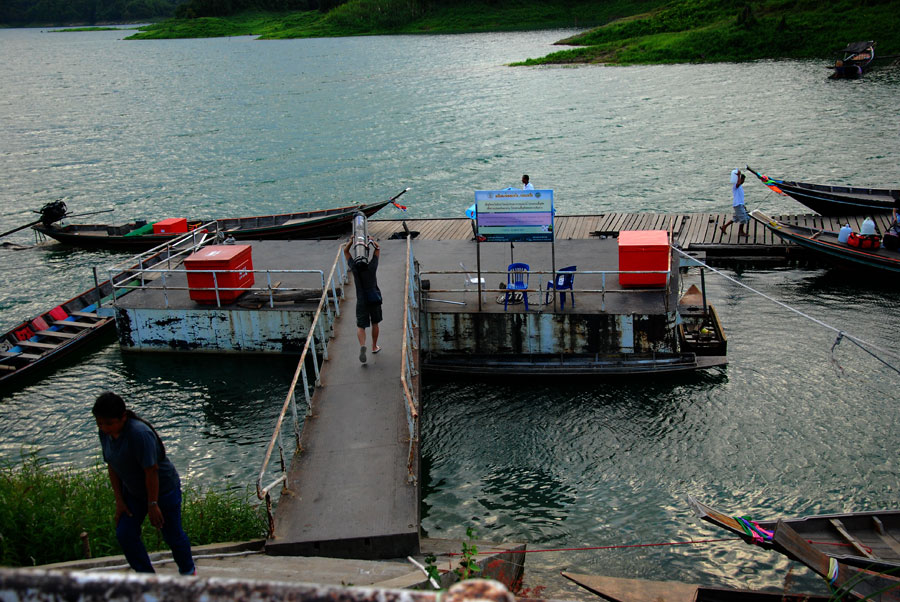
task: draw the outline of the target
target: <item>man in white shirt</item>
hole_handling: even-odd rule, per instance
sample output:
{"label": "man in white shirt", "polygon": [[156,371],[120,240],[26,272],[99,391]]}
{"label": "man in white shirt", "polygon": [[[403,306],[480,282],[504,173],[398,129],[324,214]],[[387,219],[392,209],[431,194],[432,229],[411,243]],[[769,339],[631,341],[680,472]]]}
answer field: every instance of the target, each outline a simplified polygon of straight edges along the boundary
{"label": "man in white shirt", "polygon": [[524,190],[533,190],[534,186],[529,182],[529,177],[527,174],[522,176],[523,191]]}
{"label": "man in white shirt", "polygon": [[742,185],[745,179],[744,175],[738,168],[731,171],[731,180],[733,196],[733,218],[720,227],[722,234],[726,235],[728,229],[732,223],[738,223],[739,227],[738,237],[748,237],[748,233],[744,230],[749,228],[749,215],[746,210]]}

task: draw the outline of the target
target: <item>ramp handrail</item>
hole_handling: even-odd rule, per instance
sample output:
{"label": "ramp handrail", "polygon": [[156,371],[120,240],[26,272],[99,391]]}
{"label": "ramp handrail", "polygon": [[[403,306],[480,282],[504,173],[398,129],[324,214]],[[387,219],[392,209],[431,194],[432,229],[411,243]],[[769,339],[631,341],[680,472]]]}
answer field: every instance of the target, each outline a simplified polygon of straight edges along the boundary
{"label": "ramp handrail", "polygon": [[[311,398],[305,362],[310,351],[315,375],[315,386],[320,386],[320,378],[316,348],[316,329],[319,328],[323,357],[327,361],[327,337],[324,324],[325,319],[329,322],[329,327],[340,313],[340,298],[343,298],[343,289],[339,298],[336,290],[335,277],[343,283],[347,281],[347,272],[343,251],[340,247],[326,281],[331,285],[323,288],[323,292],[310,326],[309,332],[284,402],[277,418],[272,436],[268,444],[256,484],[257,496],[260,500],[265,500],[269,524],[269,535],[274,534],[274,516],[272,510],[271,490],[279,483],[283,483],[283,489],[288,487],[287,464],[282,436],[282,427],[289,409],[292,415],[295,444],[295,452],[300,450],[300,442],[302,427],[297,409],[296,392],[298,381],[302,380],[307,416],[311,414]],[[262,484],[277,445],[281,475],[264,487]],[[334,303],[334,315],[332,315],[331,302],[332,298]]]}
{"label": "ramp handrail", "polygon": [[407,235],[406,272],[404,294],[404,318],[401,353],[401,381],[409,432],[408,467],[408,483],[415,483],[417,479],[414,468],[418,439],[418,397],[416,393],[416,386],[419,370],[417,355],[411,351],[418,348],[418,335],[419,329],[417,293],[418,285],[416,274],[415,260],[412,250],[412,238]]}

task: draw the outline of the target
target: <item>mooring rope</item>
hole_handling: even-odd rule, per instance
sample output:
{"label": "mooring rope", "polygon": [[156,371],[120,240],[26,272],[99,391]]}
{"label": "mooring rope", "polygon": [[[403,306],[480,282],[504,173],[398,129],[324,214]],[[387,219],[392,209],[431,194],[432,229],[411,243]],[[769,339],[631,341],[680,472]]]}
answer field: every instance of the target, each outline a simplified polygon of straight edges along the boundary
{"label": "mooring rope", "polygon": [[833,365],[843,373],[843,368],[838,364],[834,354],[835,349],[844,338],[848,340],[890,369],[900,374],[899,369],[869,349],[873,349],[884,355],[900,360],[900,355],[859,338],[831,325],[749,286],[695,258],[677,247],[672,246],[675,251],[699,265],[735,284],[740,286],[800,316],[836,333],[837,337],[831,349],[831,360]]}
{"label": "mooring rope", "polygon": [[[574,552],[619,549],[693,545],[737,541],[743,541],[741,537],[723,538],[682,541],[648,543],[640,544],[626,544],[599,546],[518,550],[488,551],[467,554],[462,552],[451,552],[444,554],[449,557],[474,556],[486,556],[508,554],[518,554],[564,552]],[[821,542],[813,540],[806,540],[808,544],[815,545],[845,547],[852,547],[851,543],[837,542]],[[871,548],[864,546],[868,550],[871,554]]]}
{"label": "mooring rope", "polygon": [[[521,550],[511,550],[484,552],[480,552],[475,555],[489,555],[529,553],[563,552],[582,551],[590,551],[616,549],[653,547],[693,545],[729,541],[740,541],[739,537],[732,537],[728,538],[724,538],[697,540],[674,542],[662,542],[638,544],[628,544],[582,547],[559,548],[545,549]],[[464,556],[464,553],[451,552],[446,556]]]}

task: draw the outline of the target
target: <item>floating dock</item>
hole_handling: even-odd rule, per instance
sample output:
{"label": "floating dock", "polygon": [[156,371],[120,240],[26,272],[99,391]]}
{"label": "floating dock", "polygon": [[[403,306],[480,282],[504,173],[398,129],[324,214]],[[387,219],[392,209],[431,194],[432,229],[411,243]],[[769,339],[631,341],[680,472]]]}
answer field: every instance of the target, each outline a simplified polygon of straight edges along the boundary
{"label": "floating dock", "polygon": [[[360,362],[354,310],[356,291],[348,282],[347,268],[338,241],[248,241],[249,250],[225,246],[189,249],[163,267],[155,266],[127,283],[129,293],[116,302],[115,312],[121,347],[131,351],[247,353],[304,353],[273,435],[258,486],[260,497],[270,502],[269,492],[280,483],[282,487],[266,547],[267,554],[380,559],[419,553],[419,374],[422,369],[473,374],[479,366],[494,372],[616,374],[690,370],[724,364],[724,357],[703,358],[680,350],[678,331],[679,260],[661,231],[662,267],[654,268],[655,285],[623,286],[619,260],[619,240],[607,235],[547,243],[480,243],[464,239],[382,240],[378,278],[384,301],[379,354],[372,354],[370,337],[365,364]],[[522,294],[505,291],[508,263],[529,263],[528,310]],[[555,269],[577,266],[567,304],[546,289]],[[186,270],[184,258],[202,256],[253,257],[251,262],[205,271],[202,264]],[[271,458],[281,459],[277,477],[270,485],[261,485]],[[294,414],[296,446],[284,445],[281,432]],[[305,421],[297,420],[300,392],[307,398]],[[372,222],[372,228],[402,229],[402,223]],[[441,231],[460,230],[464,223],[444,223]],[[471,286],[473,274],[484,284]]]}

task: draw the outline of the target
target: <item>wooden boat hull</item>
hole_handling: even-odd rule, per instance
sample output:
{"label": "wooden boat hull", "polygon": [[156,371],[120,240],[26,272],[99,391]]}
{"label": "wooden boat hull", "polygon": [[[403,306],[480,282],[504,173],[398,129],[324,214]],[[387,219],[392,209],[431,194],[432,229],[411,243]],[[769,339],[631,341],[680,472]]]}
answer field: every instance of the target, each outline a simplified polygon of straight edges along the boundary
{"label": "wooden boat hull", "polygon": [[[215,228],[225,236],[230,236],[238,240],[276,240],[322,238],[334,238],[348,232],[354,215],[359,211],[369,217],[387,205],[391,201],[383,201],[378,203],[308,212],[262,216],[220,219],[215,221]],[[33,229],[64,244],[85,248],[125,251],[140,251],[150,249],[180,237],[184,233],[130,235],[114,233],[120,228],[126,230],[136,227],[134,223],[122,227],[100,224],[78,224],[65,226],[36,224]],[[195,225],[203,224],[202,220],[188,221]]]}
{"label": "wooden boat hull", "polygon": [[774,191],[789,196],[823,216],[848,216],[867,215],[875,213],[890,213],[900,200],[900,190],[825,185],[769,178],[755,171],[748,166],[748,170],[755,175],[767,186]]}
{"label": "wooden boat hull", "polygon": [[[706,586],[677,582],[630,579],[562,572],[563,576],[581,587],[610,602],[793,602],[823,602],[836,599],[825,596],[797,593],[771,592],[767,591]],[[837,602],[844,599],[837,597]]]}
{"label": "wooden boat hull", "polygon": [[751,216],[784,241],[791,242],[818,255],[847,264],[884,271],[900,273],[900,252],[883,248],[875,249],[863,249],[851,247],[847,244],[838,242],[838,233],[788,224],[773,219],[758,211],[752,211]]}
{"label": "wooden boat hull", "polygon": [[[789,526],[812,544],[815,549],[841,562],[860,568],[900,572],[900,510],[884,510],[841,514],[834,514],[782,519]],[[788,556],[794,557],[773,539],[757,538],[748,532],[737,517],[728,515],[689,496],[688,503],[699,518],[742,537],[746,541],[767,549],[772,549]],[[767,531],[774,532],[778,520],[759,520],[752,523]]]}
{"label": "wooden boat hull", "polygon": [[569,355],[562,359],[557,355],[544,356],[535,354],[524,357],[504,357],[493,355],[460,355],[443,354],[439,357],[424,359],[423,368],[430,374],[453,376],[467,375],[480,377],[509,376],[542,378],[548,376],[593,377],[613,377],[686,372],[723,366],[728,363],[724,357],[699,356],[693,353],[679,354],[658,354],[652,357],[630,356],[596,357],[592,355]]}
{"label": "wooden boat hull", "polygon": [[699,356],[720,356],[724,358],[727,354],[727,338],[720,320],[714,306],[705,302],[702,293],[696,285],[692,285],[679,300],[678,312],[681,317],[682,321],[678,326],[682,352],[692,352]]}
{"label": "wooden boat hull", "polygon": [[[114,340],[111,335],[115,327],[115,320],[112,313],[97,312],[98,308],[111,299],[114,292],[111,284],[108,280],[48,310],[21,322],[0,335],[0,396],[7,391],[39,378],[63,359],[84,351],[91,346]],[[170,250],[165,249],[143,260],[143,267],[149,267],[167,258]],[[115,275],[116,282],[129,279],[129,269]]]}

